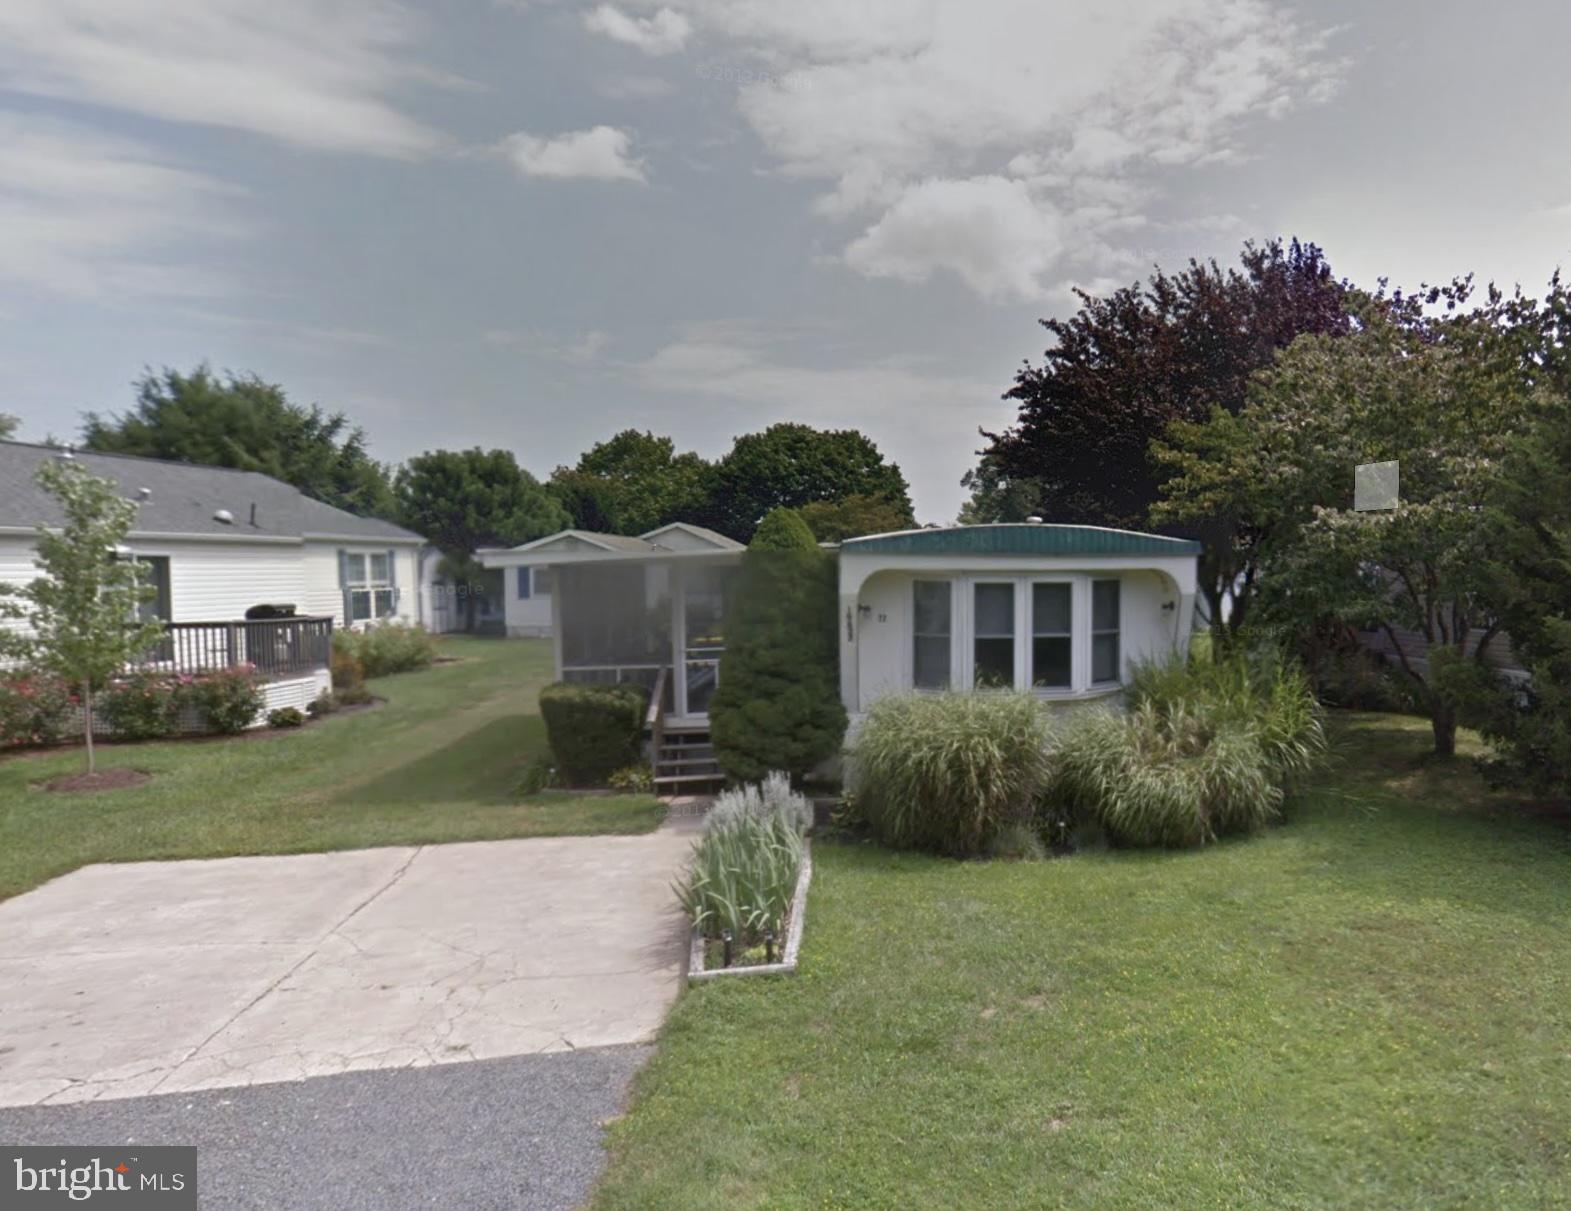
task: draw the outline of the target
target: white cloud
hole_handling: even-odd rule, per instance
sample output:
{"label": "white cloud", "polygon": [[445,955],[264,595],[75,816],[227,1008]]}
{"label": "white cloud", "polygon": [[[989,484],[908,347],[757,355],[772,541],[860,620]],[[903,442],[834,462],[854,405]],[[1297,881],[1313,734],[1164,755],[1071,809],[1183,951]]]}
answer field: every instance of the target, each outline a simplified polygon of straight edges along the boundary
{"label": "white cloud", "polygon": [[693,28],[687,17],[668,7],[662,7],[646,18],[632,16],[611,4],[602,4],[584,15],[585,29],[636,48],[648,55],[661,57],[682,50]]}
{"label": "white cloud", "polygon": [[1064,221],[1053,209],[1034,200],[1024,182],[995,175],[963,180],[928,179],[911,187],[860,237],[848,246],[843,257],[849,266],[869,276],[924,282],[937,269],[952,270],[979,294],[989,299],[1032,298],[1041,295],[1041,277],[1060,259]]}
{"label": "white cloud", "polygon": [[437,134],[398,109],[389,96],[404,84],[438,80],[404,58],[420,31],[411,13],[393,0],[164,0],[152,6],[116,0],[7,0],[0,8],[0,87],[19,92],[125,109],[160,119],[238,129],[308,148],[408,157],[432,151],[442,142]]}
{"label": "white cloud", "polygon": [[642,182],[646,180],[643,162],[630,156],[631,137],[628,132],[601,124],[588,130],[570,132],[552,137],[542,137],[519,131],[503,140],[500,150],[523,176],[553,179],[628,180]]}
{"label": "white cloud", "polygon": [[170,161],[137,142],[107,136],[73,124],[0,113],[0,281],[70,297],[113,299],[144,295],[209,295],[223,291],[225,285],[209,270],[196,268],[179,260],[206,251],[209,244],[245,230],[227,206],[241,191]]}
{"label": "white cloud", "polygon": [[815,209],[830,220],[862,219],[866,227],[842,250],[846,263],[860,272],[920,281],[939,269],[951,269],[988,297],[1042,296],[1052,275],[1110,268],[1097,250],[1111,232],[1128,231],[1173,173],[1238,157],[1247,149],[1255,125],[1326,98],[1339,80],[1341,65],[1327,57],[1323,37],[1271,0],[1103,0],[1095,5],[1004,0],[872,0],[851,7],[835,0],[668,0],[662,5],[690,16],[695,32],[730,39],[734,56],[764,65],[756,77],[739,72],[738,107],[784,175],[826,183]]}

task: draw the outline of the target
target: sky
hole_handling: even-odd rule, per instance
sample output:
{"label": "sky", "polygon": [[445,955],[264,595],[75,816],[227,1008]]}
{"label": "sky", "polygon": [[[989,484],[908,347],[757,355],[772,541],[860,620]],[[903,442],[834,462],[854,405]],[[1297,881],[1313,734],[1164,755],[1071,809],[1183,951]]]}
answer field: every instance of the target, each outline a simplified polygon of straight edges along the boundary
{"label": "sky", "polygon": [[1195,257],[1232,261],[1245,240],[1295,235],[1321,245],[1339,276],[1409,286],[1466,272],[1533,290],[1571,258],[1571,157],[1566,154],[1571,6],[1556,0],[1481,5],[1471,0],[1097,0],[664,0],[577,4],[559,0],[7,0],[0,4],[0,410],[21,416],[23,438],[75,435],[83,412],[126,409],[143,368],[208,364],[281,383],[294,400],[348,413],[387,461],[442,447],[503,446],[540,477],[621,428],[650,429],[713,458],[737,435],[783,420],[862,429],[905,471],[921,522],[952,521],[981,438],[1014,417],[1003,393],[1049,341],[1038,319],[1072,312],[1075,287],[1101,292]]}

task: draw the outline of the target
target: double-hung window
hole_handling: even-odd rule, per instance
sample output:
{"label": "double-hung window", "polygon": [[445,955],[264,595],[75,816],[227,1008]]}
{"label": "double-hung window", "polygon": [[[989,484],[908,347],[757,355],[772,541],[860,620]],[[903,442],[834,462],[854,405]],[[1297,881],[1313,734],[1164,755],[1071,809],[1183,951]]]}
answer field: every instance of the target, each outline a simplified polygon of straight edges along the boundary
{"label": "double-hung window", "polygon": [[947,689],[951,681],[952,601],[950,581],[918,580],[913,583],[913,686],[920,689]]}
{"label": "double-hung window", "polygon": [[395,612],[395,601],[390,554],[386,552],[370,553],[346,553],[343,557],[345,588],[349,606],[349,622],[358,622],[389,617]]}

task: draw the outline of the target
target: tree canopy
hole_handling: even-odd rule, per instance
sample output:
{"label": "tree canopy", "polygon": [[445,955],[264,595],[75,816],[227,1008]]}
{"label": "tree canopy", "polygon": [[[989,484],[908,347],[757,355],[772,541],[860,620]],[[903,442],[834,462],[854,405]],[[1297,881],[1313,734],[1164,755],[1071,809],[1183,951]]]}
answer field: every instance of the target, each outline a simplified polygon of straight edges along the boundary
{"label": "tree canopy", "polygon": [[778,423],[760,432],[737,437],[731,450],[715,464],[703,523],[740,541],[747,541],[762,518],[776,508],[799,508],[816,501],[839,501],[856,495],[884,500],[908,517],[912,514],[906,481],[897,465],[887,462],[873,441],[857,430],[823,430],[796,423]]}
{"label": "tree canopy", "polygon": [[565,510],[530,473],[520,468],[511,450],[473,448],[466,450],[436,450],[411,458],[396,476],[396,490],[399,522],[424,536],[446,555],[470,555],[483,546],[514,546],[565,528],[570,520]]}
{"label": "tree canopy", "polygon": [[149,371],[136,384],[136,405],[125,413],[86,413],[82,440],[87,449],[261,472],[291,484],[310,497],[364,516],[390,517],[393,510],[389,470],[368,455],[365,434],[341,412],[328,413],[316,405],[306,407],[291,402],[282,388],[253,375],[217,374],[202,365],[188,375],[167,367],[157,375]]}
{"label": "tree canopy", "polygon": [[558,467],[547,486],[572,517],[572,525],[581,529],[623,534],[641,534],[673,521],[692,520],[705,505],[709,465],[694,452],[677,453],[672,438],[629,429],[591,447],[572,468]]}

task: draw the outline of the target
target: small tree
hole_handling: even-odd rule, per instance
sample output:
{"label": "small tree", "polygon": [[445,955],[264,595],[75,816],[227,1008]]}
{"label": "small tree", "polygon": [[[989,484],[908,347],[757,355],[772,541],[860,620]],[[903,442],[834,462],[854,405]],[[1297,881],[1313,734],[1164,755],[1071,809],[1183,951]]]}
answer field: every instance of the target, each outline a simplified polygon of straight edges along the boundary
{"label": "small tree", "polygon": [[803,519],[791,509],[776,509],[763,519],[743,560],[740,580],[730,614],[719,683],[710,707],[712,735],[718,762],[733,780],[756,781],[772,770],[784,770],[797,779],[837,751],[848,721],[838,694],[835,563],[815,543]]}
{"label": "small tree", "polygon": [[0,618],[26,620],[29,632],[0,630],[0,654],[23,658],[69,682],[81,695],[88,773],[96,770],[93,738],[94,696],[112,676],[144,652],[163,635],[162,623],[138,619],[138,605],[153,596],[136,564],[118,557],[117,552],[134,523],[138,506],[120,496],[114,482],[91,475],[80,463],[50,458],[36,475],[40,486],[59,501],[65,521],[58,531],[39,525],[36,564],[44,574],[24,586],[0,585]]}

